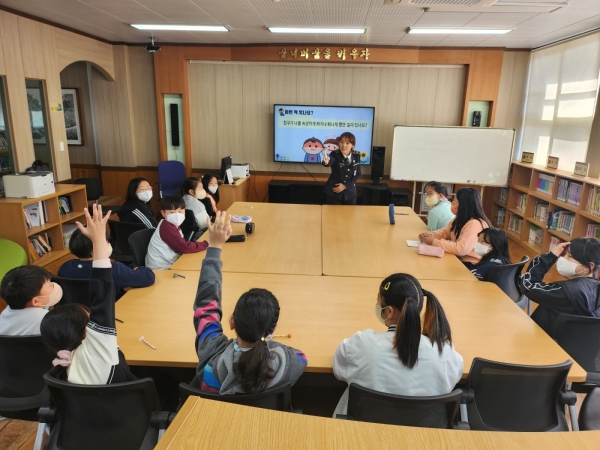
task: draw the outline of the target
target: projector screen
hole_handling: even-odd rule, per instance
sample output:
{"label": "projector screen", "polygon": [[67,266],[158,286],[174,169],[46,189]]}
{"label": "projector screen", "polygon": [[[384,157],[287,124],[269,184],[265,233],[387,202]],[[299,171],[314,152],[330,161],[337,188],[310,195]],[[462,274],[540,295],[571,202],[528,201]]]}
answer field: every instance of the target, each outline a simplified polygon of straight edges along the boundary
{"label": "projector screen", "polygon": [[274,104],[274,162],[309,163],[320,164],[324,155],[339,148],[339,136],[346,131],[352,133],[356,139],[354,150],[361,153],[360,163],[364,165],[370,165],[373,134],[374,114],[374,107],[319,106],[280,104]]}

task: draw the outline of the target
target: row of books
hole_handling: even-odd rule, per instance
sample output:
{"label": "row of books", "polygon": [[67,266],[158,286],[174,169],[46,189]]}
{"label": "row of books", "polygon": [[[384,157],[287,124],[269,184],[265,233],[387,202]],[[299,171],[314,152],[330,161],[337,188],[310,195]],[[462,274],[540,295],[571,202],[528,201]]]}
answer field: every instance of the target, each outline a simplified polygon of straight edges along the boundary
{"label": "row of books", "polygon": [[51,240],[47,234],[41,235],[36,235],[30,236],[28,241],[29,251],[30,256],[33,261],[39,260],[41,257],[52,250],[51,244]]}
{"label": "row of books", "polygon": [[542,222],[546,223],[549,209],[549,204],[544,202],[536,202],[535,206],[534,207],[534,219]]}
{"label": "row of books", "polygon": [[498,207],[495,214],[494,219],[495,223],[500,226],[503,226],[505,222],[506,214],[506,209],[501,207]]}
{"label": "row of books", "polygon": [[67,197],[58,197],[59,211],[61,215],[67,214],[72,212],[71,204],[70,203],[70,199]]}
{"label": "row of books", "polygon": [[522,230],[523,220],[522,218],[512,213],[509,213],[508,220],[508,230],[520,234]]}
{"label": "row of books", "polygon": [[549,251],[550,251],[555,247],[560,244],[564,242],[563,240],[555,236],[551,236],[550,240]]}
{"label": "row of books", "polygon": [[595,215],[600,216],[600,189],[595,187],[594,189],[590,189],[587,202],[586,209],[589,212]]}
{"label": "row of books", "polygon": [[67,248],[69,247],[69,243],[72,235],[77,228],[77,225],[69,223],[65,223],[67,224],[63,224],[62,228],[63,240],[64,247]]}
{"label": "row of books", "polygon": [[541,245],[543,242],[544,229],[540,227],[533,224],[531,224],[528,238],[528,242],[533,245]]}
{"label": "row of books", "polygon": [[583,184],[575,181],[571,181],[567,179],[560,179],[558,185],[557,200],[561,201],[578,206],[580,205],[583,186]]}
{"label": "row of books", "polygon": [[498,202],[504,204],[508,203],[509,188],[502,188],[499,192]]}
{"label": "row of books", "polygon": [[27,205],[23,208],[23,213],[25,222],[27,229],[30,229],[45,224],[48,220],[45,201],[41,201],[36,203]]}
{"label": "row of books", "polygon": [[555,180],[555,176],[546,174],[541,172],[538,177],[537,187],[537,191],[538,191],[547,195],[552,195],[554,187]]}
{"label": "row of books", "polygon": [[556,210],[558,211],[550,211],[548,215],[547,224],[547,229],[558,231],[570,235],[572,234],[575,218],[575,212]]}
{"label": "row of books", "polygon": [[528,195],[527,194],[519,193],[517,196],[516,203],[516,207],[520,212],[524,213],[526,208]]}
{"label": "row of books", "polygon": [[585,238],[586,237],[594,237],[600,239],[600,225],[594,224],[590,224],[587,226]]}

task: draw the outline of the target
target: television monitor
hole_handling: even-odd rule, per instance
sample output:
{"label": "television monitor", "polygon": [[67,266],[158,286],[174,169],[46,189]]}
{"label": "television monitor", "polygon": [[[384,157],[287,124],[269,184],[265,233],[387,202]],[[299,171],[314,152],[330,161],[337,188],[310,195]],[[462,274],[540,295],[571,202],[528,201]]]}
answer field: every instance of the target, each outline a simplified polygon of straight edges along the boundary
{"label": "television monitor", "polygon": [[231,168],[232,163],[232,159],[231,154],[230,156],[224,157],[223,157],[221,161],[220,176],[223,181],[224,184],[229,184],[226,175],[226,171]]}
{"label": "television monitor", "polygon": [[274,162],[291,163],[308,163],[321,164],[324,155],[339,148],[339,137],[344,132],[351,132],[357,138],[354,150],[360,152],[360,163],[366,165],[370,165],[373,136],[375,107],[325,106],[298,105],[284,104],[274,104]]}

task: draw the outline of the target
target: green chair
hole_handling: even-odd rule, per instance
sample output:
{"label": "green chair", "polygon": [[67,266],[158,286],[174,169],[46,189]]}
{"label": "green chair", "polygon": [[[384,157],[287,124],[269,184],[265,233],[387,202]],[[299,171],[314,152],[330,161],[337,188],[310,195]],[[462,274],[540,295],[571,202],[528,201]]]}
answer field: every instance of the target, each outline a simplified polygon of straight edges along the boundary
{"label": "green chair", "polygon": [[0,282],[1,282],[5,274],[12,269],[27,264],[27,255],[24,249],[16,243],[7,239],[0,238],[0,255],[3,255],[0,259]]}

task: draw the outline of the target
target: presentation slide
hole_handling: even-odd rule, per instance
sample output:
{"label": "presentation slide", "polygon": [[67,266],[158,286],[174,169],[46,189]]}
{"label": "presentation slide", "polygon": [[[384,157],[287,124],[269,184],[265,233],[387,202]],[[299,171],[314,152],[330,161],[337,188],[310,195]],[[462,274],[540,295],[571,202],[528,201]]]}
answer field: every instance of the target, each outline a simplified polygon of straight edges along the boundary
{"label": "presentation slide", "polygon": [[355,136],[356,142],[354,150],[360,152],[360,163],[368,166],[371,161],[371,152],[373,135],[374,107],[308,106],[302,105],[274,104],[274,161],[279,162],[311,163],[320,164],[324,155],[330,153],[339,148],[339,138],[342,133],[349,132]]}

